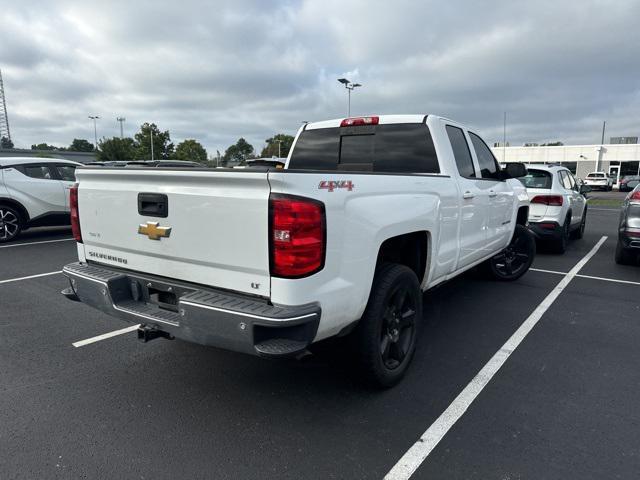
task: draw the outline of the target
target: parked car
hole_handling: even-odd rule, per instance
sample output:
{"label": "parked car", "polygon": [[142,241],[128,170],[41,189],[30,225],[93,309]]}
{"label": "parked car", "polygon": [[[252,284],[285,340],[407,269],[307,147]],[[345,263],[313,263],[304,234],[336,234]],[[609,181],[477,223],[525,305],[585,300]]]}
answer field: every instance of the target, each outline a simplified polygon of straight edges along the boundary
{"label": "parked car", "polygon": [[640,185],[637,185],[632,192],[628,194],[624,201],[621,212],[618,233],[618,240],[615,255],[615,261],[619,264],[631,264],[637,261],[640,254]]}
{"label": "parked car", "polygon": [[270,157],[263,158],[249,159],[246,162],[246,166],[249,168],[257,168],[261,167],[266,168],[273,168],[280,169],[284,168],[286,162],[286,158]]}
{"label": "parked car", "polygon": [[538,240],[550,244],[557,253],[565,253],[570,236],[577,239],[583,238],[587,217],[587,201],[584,194],[591,190],[588,185],[579,186],[574,176],[566,167],[550,165],[527,166],[527,175],[519,179],[526,188],[531,204],[529,211],[529,227],[535,235]]}
{"label": "parked car", "polygon": [[636,186],[640,184],[640,175],[629,175],[624,177],[620,179],[619,184],[619,191],[624,192],[632,191]]}
{"label": "parked car", "polygon": [[150,160],[146,161],[131,161],[127,162],[126,167],[155,167],[178,168],[184,167],[189,168],[206,168],[206,165],[197,162],[177,160]]}
{"label": "parked car", "polygon": [[117,167],[171,167],[176,168],[183,167],[206,168],[206,166],[200,163],[196,162],[177,160],[147,160],[149,161],[141,160],[132,160],[130,161],[116,161],[98,162],[100,161],[86,163],[85,165],[90,166]]}
{"label": "parked car", "polygon": [[350,335],[354,354],[366,380],[384,388],[399,382],[411,362],[422,318],[422,292],[481,264],[492,278],[512,282],[528,270],[535,254],[535,241],[526,226],[529,204],[525,189],[515,178],[525,175],[523,164],[509,164],[503,171],[482,138],[454,121],[431,115],[391,115],[340,119],[305,124],[299,129],[284,170],[218,169],[197,172],[164,170],[126,169],[113,176],[113,170],[97,167],[80,169],[72,197],[73,232],[78,243],[79,261],[63,267],[71,285],[62,294],[137,325],[139,338],[145,341],[158,337],[175,337],[194,342],[267,357],[299,356],[315,342],[332,337]]}
{"label": "parked car", "polygon": [[5,157],[0,159],[0,243],[7,242],[16,238],[22,231],[32,227],[41,226],[70,225],[70,216],[69,192],[75,181],[75,169],[81,163],[57,159],[52,159],[24,157]]}
{"label": "parked car", "polygon": [[597,189],[605,191],[611,191],[613,187],[614,181],[613,177],[610,176],[604,172],[590,172],[585,178],[584,183],[589,186],[594,190]]}

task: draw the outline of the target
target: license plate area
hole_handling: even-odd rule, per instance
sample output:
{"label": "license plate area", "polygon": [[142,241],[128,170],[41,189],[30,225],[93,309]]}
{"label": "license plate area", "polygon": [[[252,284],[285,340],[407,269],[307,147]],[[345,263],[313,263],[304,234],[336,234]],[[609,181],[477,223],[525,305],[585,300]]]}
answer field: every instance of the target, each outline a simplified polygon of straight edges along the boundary
{"label": "license plate area", "polygon": [[171,311],[178,312],[178,302],[176,294],[174,292],[166,291],[154,288],[148,288],[148,303],[154,304],[158,306],[159,308]]}
{"label": "license plate area", "polygon": [[193,291],[193,289],[182,287],[178,285],[167,284],[159,281],[146,280],[141,278],[130,278],[131,297],[133,301],[145,303],[150,306],[154,306],[160,309],[178,313],[179,309],[178,306],[180,297]]}

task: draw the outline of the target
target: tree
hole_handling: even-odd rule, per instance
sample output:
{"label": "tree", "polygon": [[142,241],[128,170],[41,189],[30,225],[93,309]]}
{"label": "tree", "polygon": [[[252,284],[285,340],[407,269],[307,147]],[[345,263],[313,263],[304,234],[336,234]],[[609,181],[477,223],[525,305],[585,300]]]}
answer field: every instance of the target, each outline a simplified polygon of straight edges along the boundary
{"label": "tree", "polygon": [[134,140],[129,137],[124,138],[116,137],[109,139],[103,138],[99,143],[99,148],[97,152],[97,161],[120,161],[131,160],[134,158],[136,151],[136,146]]}
{"label": "tree", "polygon": [[285,157],[287,156],[293,142],[294,137],[289,135],[283,134],[277,134],[272,137],[265,140],[267,144],[263,149],[261,153],[261,157],[265,157],[269,158],[274,156],[279,157],[277,156]]}
{"label": "tree", "polygon": [[68,148],[69,151],[82,152],[90,152],[94,151],[94,145],[88,141],[84,139],[77,139],[75,137],[71,144]]}
{"label": "tree", "polygon": [[136,148],[135,155],[135,159],[140,160],[150,160],[152,156],[151,153],[151,134],[153,134],[153,159],[169,159],[173,156],[174,146],[171,142],[169,131],[161,132],[155,124],[146,122],[140,126],[140,132],[135,134],[135,142]]}
{"label": "tree", "polygon": [[4,137],[4,136],[0,138],[0,148],[7,149],[13,149],[14,147],[14,145],[12,141],[7,137]]}
{"label": "tree", "polygon": [[557,142],[542,143],[541,146],[563,146],[564,144],[564,143],[560,141],[555,141]]}
{"label": "tree", "polygon": [[39,144],[35,144],[31,145],[31,149],[34,150],[64,150],[53,145],[49,145],[45,143],[41,143]]}
{"label": "tree", "polygon": [[174,158],[180,160],[193,161],[201,163],[206,163],[207,159],[207,153],[205,148],[197,141],[193,139],[187,139],[177,145],[174,155]]}
{"label": "tree", "polygon": [[223,157],[223,165],[225,166],[232,162],[240,164],[244,164],[245,160],[253,156],[254,147],[247,142],[244,138],[239,138],[239,140],[233,145],[227,148]]}

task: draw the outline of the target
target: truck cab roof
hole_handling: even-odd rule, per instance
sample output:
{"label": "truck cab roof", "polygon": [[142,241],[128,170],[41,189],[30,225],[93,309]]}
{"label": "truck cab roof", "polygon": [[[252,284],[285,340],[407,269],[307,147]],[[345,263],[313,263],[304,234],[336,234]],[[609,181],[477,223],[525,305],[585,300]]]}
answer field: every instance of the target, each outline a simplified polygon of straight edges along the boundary
{"label": "truck cab roof", "polygon": [[370,115],[346,117],[315,122],[308,122],[305,127],[305,130],[340,127],[343,121],[347,119],[373,118],[377,118],[377,124],[381,125],[384,124],[420,123],[424,123],[428,114],[390,114],[388,115]]}

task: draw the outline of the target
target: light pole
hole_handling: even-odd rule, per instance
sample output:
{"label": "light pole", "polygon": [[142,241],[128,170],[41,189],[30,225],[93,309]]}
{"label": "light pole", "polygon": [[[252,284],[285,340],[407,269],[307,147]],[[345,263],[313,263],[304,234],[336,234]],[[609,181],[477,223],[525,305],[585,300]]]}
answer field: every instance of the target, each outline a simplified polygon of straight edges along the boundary
{"label": "light pole", "polygon": [[503,162],[506,163],[506,131],[507,117],[507,113],[505,110],[504,114],[503,123]]}
{"label": "light pole", "polygon": [[337,80],[346,87],[345,88],[348,90],[348,117],[350,117],[350,101],[351,91],[355,89],[356,87],[360,87],[363,85],[358,83],[353,83],[349,80],[345,78],[341,78]]}
{"label": "light pole", "polygon": [[120,138],[123,138],[123,124],[126,120],[126,118],[122,117],[117,117],[116,119],[120,124]]}
{"label": "light pole", "polygon": [[278,139],[279,140],[275,140],[278,144],[278,158],[281,158],[281,148],[282,140]]}
{"label": "light pole", "polygon": [[95,143],[94,145],[94,149],[97,150],[97,127],[96,123],[97,119],[100,119],[100,117],[96,115],[95,116],[89,115],[88,118],[93,120],[94,128],[94,139]]}
{"label": "light pole", "polygon": [[151,155],[151,159],[153,162],[154,158],[154,154],[153,141],[153,131],[151,127],[150,128],[150,139]]}

